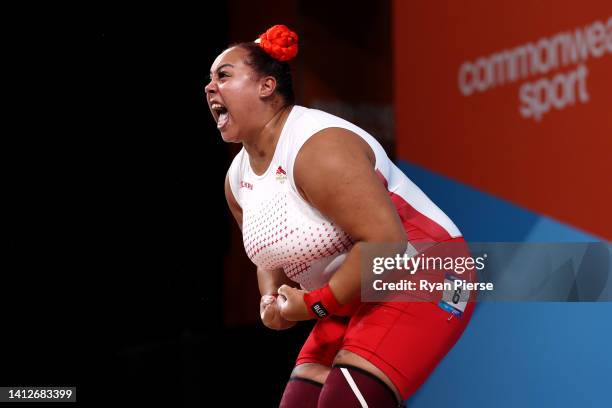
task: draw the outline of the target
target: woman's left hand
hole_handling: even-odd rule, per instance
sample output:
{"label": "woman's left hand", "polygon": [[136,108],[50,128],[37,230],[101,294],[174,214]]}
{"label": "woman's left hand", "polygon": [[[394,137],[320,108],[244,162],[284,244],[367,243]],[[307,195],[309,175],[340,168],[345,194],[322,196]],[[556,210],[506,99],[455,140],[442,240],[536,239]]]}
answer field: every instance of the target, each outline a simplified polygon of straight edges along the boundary
{"label": "woman's left hand", "polygon": [[281,285],[278,290],[278,294],[284,297],[284,302],[280,300],[280,313],[283,318],[290,321],[296,321],[309,320],[313,318],[309,313],[303,297],[306,291],[286,285]]}

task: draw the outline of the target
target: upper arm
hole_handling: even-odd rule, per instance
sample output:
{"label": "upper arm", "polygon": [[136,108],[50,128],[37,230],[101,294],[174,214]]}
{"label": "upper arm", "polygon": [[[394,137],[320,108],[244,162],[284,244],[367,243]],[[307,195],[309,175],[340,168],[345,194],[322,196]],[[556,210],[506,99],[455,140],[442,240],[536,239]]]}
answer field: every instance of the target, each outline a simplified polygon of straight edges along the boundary
{"label": "upper arm", "polygon": [[240,229],[242,230],[242,210],[240,206],[232,193],[229,181],[229,174],[227,174],[225,180],[225,187],[224,187],[226,199],[230,210],[232,214],[236,220]]}
{"label": "upper arm", "polygon": [[294,180],[299,191],[307,201],[357,241],[384,242],[403,242],[407,238],[396,210],[385,188],[375,173],[374,164],[374,155],[371,148],[362,138],[350,131],[339,128],[329,128],[316,133],[302,146],[296,158],[294,166]]}

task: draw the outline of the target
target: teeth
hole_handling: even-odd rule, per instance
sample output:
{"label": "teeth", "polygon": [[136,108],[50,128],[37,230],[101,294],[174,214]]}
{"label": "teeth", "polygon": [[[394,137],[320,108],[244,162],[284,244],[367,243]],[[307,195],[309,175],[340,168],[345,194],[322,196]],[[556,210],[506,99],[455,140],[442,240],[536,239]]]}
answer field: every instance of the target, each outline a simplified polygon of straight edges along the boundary
{"label": "teeth", "polygon": [[225,108],[220,104],[216,103],[215,103],[211,105],[211,108],[214,110],[220,110]]}

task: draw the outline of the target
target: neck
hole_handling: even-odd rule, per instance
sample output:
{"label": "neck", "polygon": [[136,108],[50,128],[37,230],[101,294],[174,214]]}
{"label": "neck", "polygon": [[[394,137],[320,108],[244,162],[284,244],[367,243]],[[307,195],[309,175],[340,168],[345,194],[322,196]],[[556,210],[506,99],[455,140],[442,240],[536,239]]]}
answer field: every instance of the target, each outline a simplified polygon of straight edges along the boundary
{"label": "neck", "polygon": [[250,163],[253,170],[257,173],[263,173],[267,168],[274,154],[275,149],[283,127],[286,120],[291,110],[292,105],[285,105],[278,108],[271,108],[268,118],[259,132],[257,132],[248,140],[243,140],[243,145],[249,156]]}

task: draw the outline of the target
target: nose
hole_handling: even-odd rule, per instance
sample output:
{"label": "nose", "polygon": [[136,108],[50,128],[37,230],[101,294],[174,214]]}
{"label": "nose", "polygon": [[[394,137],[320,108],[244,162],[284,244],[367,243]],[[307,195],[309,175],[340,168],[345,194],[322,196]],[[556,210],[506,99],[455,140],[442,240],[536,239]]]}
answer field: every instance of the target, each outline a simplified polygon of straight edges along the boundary
{"label": "nose", "polygon": [[204,87],[205,94],[214,93],[216,92],[217,88],[216,89],[216,84],[212,78],[209,83]]}

